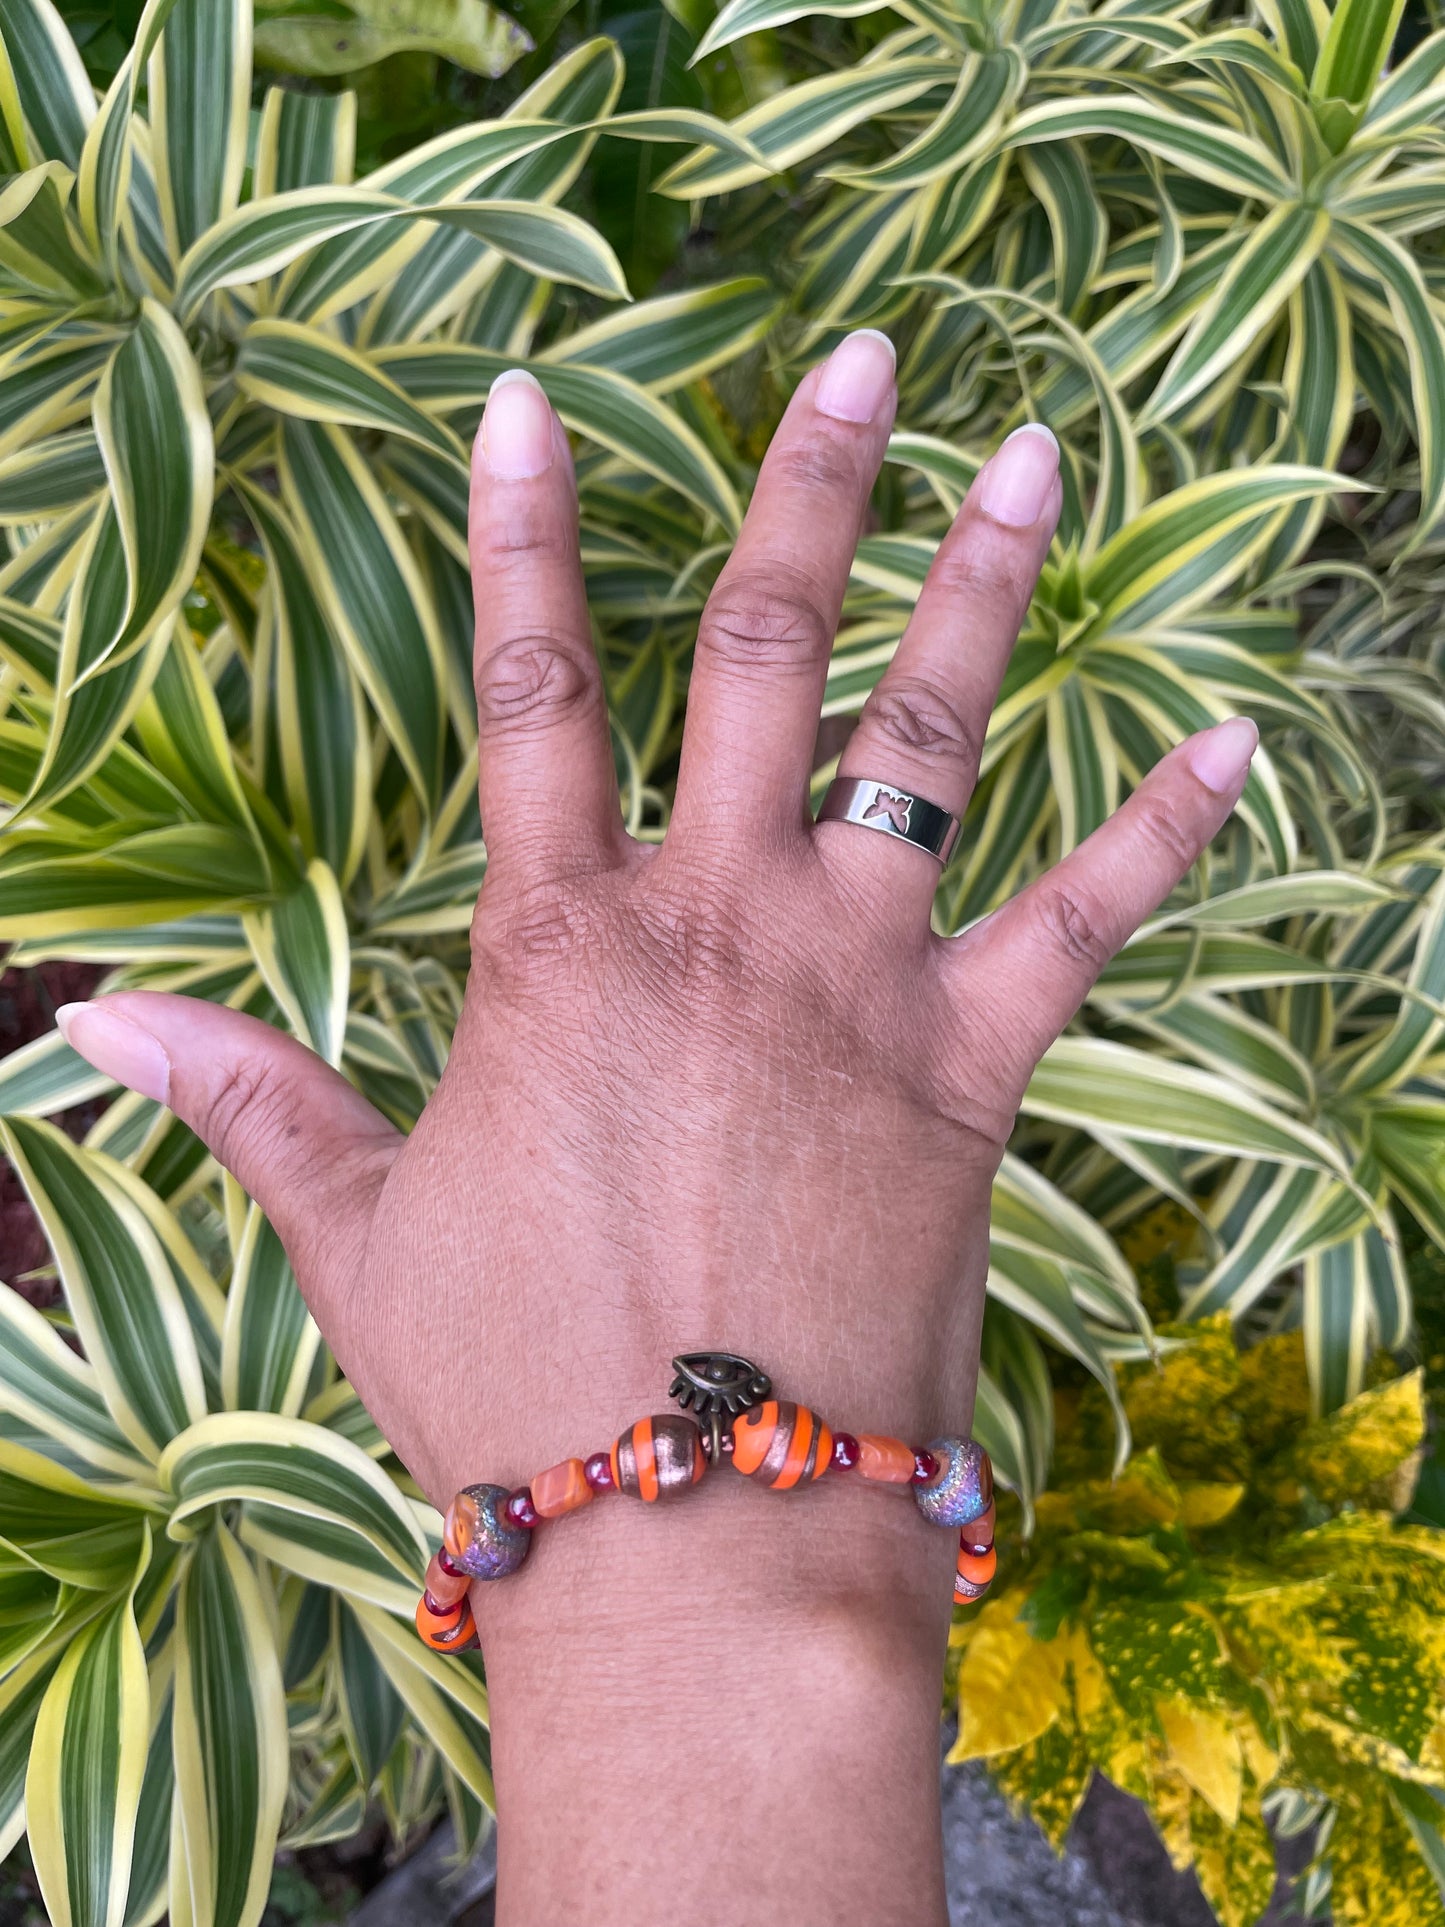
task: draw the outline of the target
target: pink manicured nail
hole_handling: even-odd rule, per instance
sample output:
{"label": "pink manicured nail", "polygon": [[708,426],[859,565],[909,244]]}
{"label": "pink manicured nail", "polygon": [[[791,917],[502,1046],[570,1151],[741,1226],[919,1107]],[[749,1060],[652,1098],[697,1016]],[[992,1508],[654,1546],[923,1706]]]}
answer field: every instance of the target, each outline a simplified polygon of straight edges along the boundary
{"label": "pink manicured nail", "polygon": [[93,1004],[74,1002],[57,1008],[56,1024],[67,1044],[99,1071],[131,1089],[162,1104],[168,1102],[170,1063],[158,1040],[127,1017]]}
{"label": "pink manicured nail", "polygon": [[1215,726],[1197,737],[1188,751],[1189,765],[1197,779],[1212,791],[1222,795],[1241,789],[1260,737],[1256,723],[1246,717],[1235,717]]}
{"label": "pink manicured nail", "polygon": [[482,453],[492,474],[502,480],[529,479],[549,469],[554,455],[552,410],[538,381],[526,370],[512,369],[500,374],[492,383],[481,425]]}
{"label": "pink manicured nail", "polygon": [[978,480],[978,505],[994,520],[1009,526],[1025,527],[1039,521],[1059,470],[1059,448],[1053,433],[1043,424],[1027,423],[1014,431],[981,470]]}
{"label": "pink manicured nail", "polygon": [[871,421],[885,402],[893,383],[896,365],[895,349],[888,337],[875,329],[863,329],[850,334],[839,344],[823,367],[814,398],[816,409],[832,418],[858,424]]}

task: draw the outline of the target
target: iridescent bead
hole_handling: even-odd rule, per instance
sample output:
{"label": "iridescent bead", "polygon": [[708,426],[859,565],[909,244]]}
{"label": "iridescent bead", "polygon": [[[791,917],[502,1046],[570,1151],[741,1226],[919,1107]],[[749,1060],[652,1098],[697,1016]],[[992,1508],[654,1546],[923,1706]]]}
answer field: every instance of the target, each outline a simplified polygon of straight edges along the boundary
{"label": "iridescent bead", "polygon": [[913,1487],[913,1494],[923,1516],[932,1523],[948,1528],[959,1528],[978,1518],[993,1500],[992,1468],[987,1453],[975,1441],[945,1437],[932,1440],[926,1448],[938,1463],[934,1479]]}
{"label": "iridescent bead", "polygon": [[444,1524],[444,1546],[458,1568],[473,1579],[492,1580],[514,1574],[525,1560],[531,1544],[531,1533],[507,1520],[504,1510],[510,1495],[507,1488],[492,1484],[478,1484],[461,1490],[451,1503]]}
{"label": "iridescent bead", "polygon": [[691,1419],[664,1413],[637,1420],[613,1445],[609,1469],[617,1489],[651,1503],[688,1489],[703,1477],[708,1467],[699,1429]]}

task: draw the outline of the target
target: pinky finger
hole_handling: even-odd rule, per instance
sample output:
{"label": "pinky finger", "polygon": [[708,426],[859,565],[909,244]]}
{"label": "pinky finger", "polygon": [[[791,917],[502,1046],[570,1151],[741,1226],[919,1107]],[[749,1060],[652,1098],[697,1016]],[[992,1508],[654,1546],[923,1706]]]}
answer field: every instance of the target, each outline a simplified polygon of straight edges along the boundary
{"label": "pinky finger", "polygon": [[981,1005],[997,1021],[997,1048],[1008,1053],[1004,1071],[1021,1092],[1039,1060],[1079,1009],[1103,968],[1183,878],[1230,816],[1245,787],[1259,732],[1251,720],[1236,717],[1186,740],[1163,759],[1117,812],[1065,859],[978,926],[946,944],[945,972],[952,978],[957,1002],[977,1012]]}

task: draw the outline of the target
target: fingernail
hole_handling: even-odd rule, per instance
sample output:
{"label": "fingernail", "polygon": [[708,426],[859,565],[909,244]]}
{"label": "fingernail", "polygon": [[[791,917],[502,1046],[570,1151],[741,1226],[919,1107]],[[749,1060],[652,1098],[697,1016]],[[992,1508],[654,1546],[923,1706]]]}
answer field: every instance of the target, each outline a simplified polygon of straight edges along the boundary
{"label": "fingernail", "polygon": [[552,410],[539,383],[527,370],[510,369],[498,376],[492,383],[481,424],[482,451],[490,472],[499,479],[512,480],[532,478],[544,472],[554,459]]}
{"label": "fingernail", "polygon": [[170,1063],[158,1040],[147,1031],[118,1013],[84,1002],[71,1002],[56,1009],[56,1025],[67,1044],[102,1073],[162,1105],[168,1101]]}
{"label": "fingernail", "polygon": [[1190,768],[1198,780],[1211,790],[1221,795],[1241,789],[1259,739],[1259,732],[1255,723],[1247,717],[1237,717],[1226,721],[1199,735],[1191,746],[1188,757]]}
{"label": "fingernail", "polygon": [[1041,423],[1028,423],[1013,431],[980,472],[978,483],[978,505],[994,520],[1010,526],[1025,527],[1034,524],[1042,514],[1059,469],[1059,448],[1053,433]]}
{"label": "fingernail", "polygon": [[889,337],[874,329],[863,329],[850,334],[839,344],[823,367],[814,398],[816,409],[832,418],[859,424],[873,420],[892,388],[896,366],[896,353]]}

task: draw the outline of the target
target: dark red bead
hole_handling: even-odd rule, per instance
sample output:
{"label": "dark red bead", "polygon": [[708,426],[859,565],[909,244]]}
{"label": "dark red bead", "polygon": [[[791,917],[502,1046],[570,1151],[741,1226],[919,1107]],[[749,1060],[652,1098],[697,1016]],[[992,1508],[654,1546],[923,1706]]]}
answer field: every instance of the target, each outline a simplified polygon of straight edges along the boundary
{"label": "dark red bead", "polygon": [[861,1450],[858,1440],[851,1434],[835,1431],[832,1459],[835,1467],[845,1470],[855,1467],[859,1461]]}
{"label": "dark red bead", "polygon": [[915,1450],[915,1468],[911,1482],[920,1485],[927,1484],[936,1476],[938,1469],[938,1462],[935,1456],[925,1449]]}
{"label": "dark red bead", "polygon": [[445,1618],[448,1614],[458,1611],[457,1607],[446,1607],[440,1604],[428,1589],[424,1591],[423,1598],[426,1610],[440,1618]]}
{"label": "dark red bead", "polygon": [[503,1510],[508,1521],[515,1526],[530,1529],[538,1525],[538,1516],[529,1489],[522,1488],[513,1492],[506,1501]]}
{"label": "dark red bead", "polygon": [[463,1569],[455,1562],[443,1544],[439,1549],[436,1555],[437,1561],[442,1571],[451,1577],[465,1577]]}
{"label": "dark red bead", "polygon": [[614,1486],[609,1453],[599,1452],[588,1457],[584,1464],[584,1476],[588,1486],[594,1491],[601,1492],[613,1490]]}

